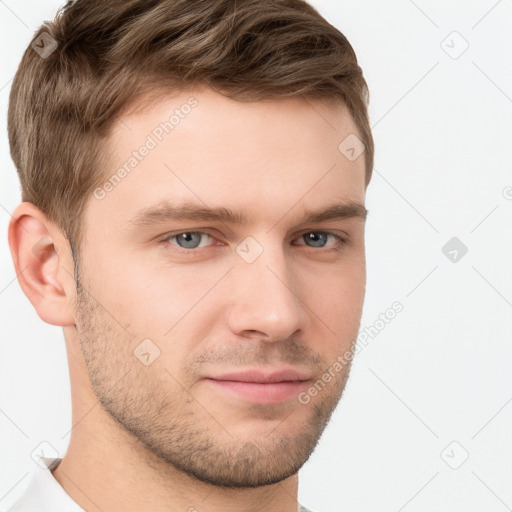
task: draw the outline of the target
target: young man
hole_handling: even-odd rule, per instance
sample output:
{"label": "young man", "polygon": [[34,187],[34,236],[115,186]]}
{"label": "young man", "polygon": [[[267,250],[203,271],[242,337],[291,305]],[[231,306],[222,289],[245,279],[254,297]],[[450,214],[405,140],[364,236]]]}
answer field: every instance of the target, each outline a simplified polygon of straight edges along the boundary
{"label": "young man", "polygon": [[22,199],[9,226],[9,241],[19,283],[43,321],[63,328],[70,369],[73,429],[64,458],[43,458],[25,493],[11,511],[173,511],[294,512],[306,509],[297,504],[298,471],[313,451],[345,388],[362,311],[366,278],[364,232],[366,212],[364,202],[373,164],[373,142],[367,114],[368,90],[356,57],[346,38],[302,0],[127,0],[78,0],[67,5],[37,32],[24,56],[12,86],[8,118],[11,152],[22,183]]}

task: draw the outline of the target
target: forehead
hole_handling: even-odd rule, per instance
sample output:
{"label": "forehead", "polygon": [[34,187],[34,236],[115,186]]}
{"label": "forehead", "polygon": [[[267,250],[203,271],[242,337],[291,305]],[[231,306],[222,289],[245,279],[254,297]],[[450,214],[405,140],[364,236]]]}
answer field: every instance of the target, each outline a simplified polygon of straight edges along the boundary
{"label": "forehead", "polygon": [[359,136],[353,120],[344,104],[295,97],[251,102],[234,101],[208,89],[202,88],[175,93],[158,99],[150,104],[141,104],[120,116],[111,133],[109,143],[113,165],[105,171],[102,200],[92,200],[92,210],[99,216],[109,216],[113,222],[126,223],[136,212],[164,201],[200,203],[207,207],[223,207],[248,213],[250,223],[252,213],[257,214],[257,221],[273,223],[287,211],[295,208],[299,217],[303,209],[316,210],[325,205],[342,202],[365,203],[364,154],[350,161],[339,148],[347,137]]}

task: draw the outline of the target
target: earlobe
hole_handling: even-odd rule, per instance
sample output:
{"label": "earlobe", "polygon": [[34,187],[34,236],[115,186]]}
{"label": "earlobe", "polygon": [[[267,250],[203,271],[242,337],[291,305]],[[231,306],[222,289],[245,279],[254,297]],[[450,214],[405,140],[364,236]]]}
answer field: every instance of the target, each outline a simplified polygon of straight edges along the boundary
{"label": "earlobe", "polygon": [[9,243],[18,281],[23,291],[35,309],[40,318],[47,323],[59,326],[75,325],[74,310],[75,284],[73,276],[73,268],[71,252],[67,241],[58,227],[52,222],[32,203],[22,202],[13,213],[9,226]]}

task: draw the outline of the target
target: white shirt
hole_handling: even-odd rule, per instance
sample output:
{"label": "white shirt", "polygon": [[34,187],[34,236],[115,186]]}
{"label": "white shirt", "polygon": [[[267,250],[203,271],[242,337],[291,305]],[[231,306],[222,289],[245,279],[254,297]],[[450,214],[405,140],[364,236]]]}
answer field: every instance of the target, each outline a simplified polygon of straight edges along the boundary
{"label": "white shirt", "polygon": [[62,459],[60,458],[46,458],[42,457],[38,460],[41,467],[38,466],[36,470],[32,475],[28,485],[24,493],[21,497],[7,512],[85,512],[66,492],[50,471],[56,468]]}
{"label": "white shirt", "polygon": [[[59,465],[62,459],[60,458],[45,458],[43,457],[39,459],[40,465],[45,467],[38,467],[32,476],[24,493],[21,497],[7,512],[86,512],[70,497],[59,483],[54,477],[51,471]],[[299,504],[298,512],[311,512]]]}

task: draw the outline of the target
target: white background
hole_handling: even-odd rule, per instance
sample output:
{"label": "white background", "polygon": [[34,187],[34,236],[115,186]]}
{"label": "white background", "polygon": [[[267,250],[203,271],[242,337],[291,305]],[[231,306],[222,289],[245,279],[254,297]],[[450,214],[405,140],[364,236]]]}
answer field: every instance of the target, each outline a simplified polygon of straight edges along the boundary
{"label": "white background", "polygon": [[[512,129],[512,1],[353,1],[315,0],[311,3],[348,38],[357,54],[371,91],[370,112],[376,146],[375,170],[367,195],[367,248],[368,282],[361,330],[371,325],[397,300],[405,308],[358,354],[343,398],[312,457],[301,470],[299,500],[317,512],[507,511],[512,507],[512,345],[512,202],[511,143]],[[71,426],[70,393],[62,329],[42,323],[19,287],[7,247],[7,223],[20,198],[17,176],[9,155],[5,121],[11,81],[26,46],[42,20],[51,19],[61,2],[0,0],[0,42],[4,57],[0,80],[1,137],[0,240],[1,381],[0,412],[0,507],[5,510],[22,492],[35,465],[29,454],[44,439],[65,454]],[[455,236],[469,249],[457,262],[450,261],[440,249]]]}

